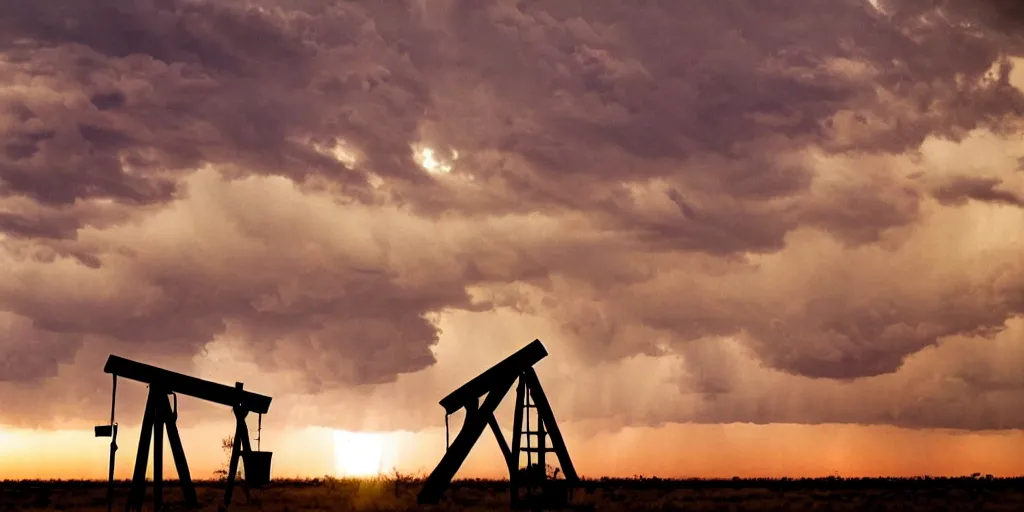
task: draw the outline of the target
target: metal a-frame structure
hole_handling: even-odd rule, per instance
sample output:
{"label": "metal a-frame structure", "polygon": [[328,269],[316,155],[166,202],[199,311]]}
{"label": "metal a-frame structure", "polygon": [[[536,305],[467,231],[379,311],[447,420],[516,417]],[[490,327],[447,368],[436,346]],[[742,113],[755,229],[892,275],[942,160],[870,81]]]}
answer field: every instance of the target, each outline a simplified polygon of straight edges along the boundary
{"label": "metal a-frame structure", "polygon": [[[574,488],[579,480],[551,408],[533,366],[549,354],[539,339],[534,341],[465,384],[440,401],[448,416],[461,409],[466,409],[466,418],[462,428],[437,466],[427,479],[418,497],[419,504],[433,504],[438,502],[485,428],[489,426],[494,434],[502,451],[510,476],[510,498],[512,506],[532,505],[537,488],[544,488],[547,480],[545,454],[551,452],[556,455],[568,489]],[[511,448],[506,441],[494,414],[497,407],[518,380]],[[530,430],[530,410],[536,413],[535,430]],[[520,469],[519,464],[525,453],[527,468]],[[520,496],[520,490],[527,490],[527,500]],[[527,436],[524,447],[523,436]],[[480,405],[480,398],[486,396]]]}
{"label": "metal a-frame structure", "polygon": [[[141,432],[130,493],[125,508],[128,512],[141,510],[145,495],[146,476],[151,440],[154,466],[153,471],[153,488],[154,510],[159,511],[163,505],[163,436],[166,431],[186,506],[196,506],[198,501],[177,427],[177,393],[232,407],[236,421],[233,447],[231,452],[224,505],[229,506],[240,457],[244,459],[246,472],[246,488],[260,485],[269,479],[270,459],[271,452],[252,451],[245,417],[251,412],[259,414],[261,430],[262,415],[268,411],[272,398],[244,390],[240,381],[233,387],[189,376],[116,356],[110,354],[103,371],[113,376],[113,385],[110,424],[95,427],[95,437],[111,437],[109,466],[108,511],[112,510],[113,496],[113,481],[117,428],[114,418],[117,378],[121,377],[149,384],[149,392],[142,423]],[[173,398],[173,409],[168,395]]]}

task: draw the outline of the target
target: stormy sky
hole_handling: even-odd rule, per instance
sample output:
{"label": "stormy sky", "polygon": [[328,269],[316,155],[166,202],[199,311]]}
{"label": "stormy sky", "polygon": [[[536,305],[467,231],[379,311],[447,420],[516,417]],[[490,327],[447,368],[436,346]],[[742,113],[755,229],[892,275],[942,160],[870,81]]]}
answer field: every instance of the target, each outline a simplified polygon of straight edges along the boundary
{"label": "stormy sky", "polygon": [[[0,407],[0,424],[40,428],[101,422],[110,397],[102,362],[110,352],[224,382],[243,380],[274,395],[280,421],[351,428],[416,430],[437,424],[443,394],[536,337],[553,354],[540,372],[562,422],[596,421],[603,430],[677,423],[841,423],[980,430],[1024,428],[1024,144],[1024,9],[1012,0],[762,0],[633,2],[624,0],[426,0],[354,2],[319,0],[0,0]],[[130,401],[145,391],[125,389]]]}

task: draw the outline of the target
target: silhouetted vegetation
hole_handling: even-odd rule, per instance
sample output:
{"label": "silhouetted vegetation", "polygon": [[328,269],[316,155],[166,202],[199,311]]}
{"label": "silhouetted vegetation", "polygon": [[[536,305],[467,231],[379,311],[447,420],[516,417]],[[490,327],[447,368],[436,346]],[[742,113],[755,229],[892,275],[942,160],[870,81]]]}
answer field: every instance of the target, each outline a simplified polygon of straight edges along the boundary
{"label": "silhouetted vegetation", "polygon": [[[599,511],[783,511],[961,511],[1018,512],[1024,509],[1024,478],[997,478],[976,474],[962,477],[869,478],[848,478],[668,479],[652,477],[582,479],[572,505],[576,510]],[[388,475],[367,479],[341,479],[329,477],[299,480],[277,480],[262,490],[253,492],[250,501],[242,499],[232,505],[230,510],[271,512],[328,511],[396,511],[419,510],[437,511],[508,510],[508,480],[463,479],[454,481],[445,499],[437,505],[416,505],[416,496],[425,480],[395,471]],[[88,512],[106,510],[105,497],[106,481],[5,481],[0,484],[0,510],[70,510]],[[224,483],[215,480],[195,481],[202,510],[216,510],[221,503]],[[168,510],[178,510],[182,497],[175,481],[167,481]],[[119,481],[115,509],[120,509],[128,492],[129,481]]]}
{"label": "silhouetted vegetation", "polygon": [[[223,462],[220,468],[219,468],[213,472],[219,481],[226,481],[229,470],[230,459]],[[223,451],[230,457],[233,446],[234,438],[233,434],[221,439],[221,446]],[[244,479],[244,464],[240,464],[237,469],[238,477],[240,480]]]}

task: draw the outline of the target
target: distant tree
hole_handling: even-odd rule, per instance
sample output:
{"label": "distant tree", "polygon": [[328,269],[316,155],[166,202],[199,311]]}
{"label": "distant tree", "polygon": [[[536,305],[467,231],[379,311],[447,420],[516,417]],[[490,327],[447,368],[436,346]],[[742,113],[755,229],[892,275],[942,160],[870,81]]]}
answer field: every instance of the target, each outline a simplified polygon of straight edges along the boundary
{"label": "distant tree", "polygon": [[[222,464],[220,468],[214,471],[214,475],[221,481],[226,481],[229,469],[230,457],[234,442],[233,434],[222,439],[221,444],[222,448],[228,456],[228,461]],[[237,479],[240,480],[244,478],[244,464],[239,464],[237,471]]]}

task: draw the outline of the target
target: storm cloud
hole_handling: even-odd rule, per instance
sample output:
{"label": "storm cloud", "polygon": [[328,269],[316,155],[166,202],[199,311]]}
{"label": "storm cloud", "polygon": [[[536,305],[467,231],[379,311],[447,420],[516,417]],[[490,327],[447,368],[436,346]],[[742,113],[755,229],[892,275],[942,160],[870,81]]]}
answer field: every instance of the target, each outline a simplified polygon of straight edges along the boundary
{"label": "storm cloud", "polygon": [[[595,372],[644,357],[684,361],[662,384],[689,397],[671,411],[639,411],[630,421],[831,421],[976,428],[1021,427],[1024,418],[997,415],[1009,397],[1024,397],[1020,379],[993,383],[980,376],[1000,359],[977,356],[993,349],[1021,358],[1013,342],[993,341],[1024,309],[1024,178],[1018,169],[1024,100],[1015,59],[1024,56],[1024,15],[1010,2],[820,0],[704,2],[450,0],[364,3],[317,0],[106,0],[88,3],[53,0],[0,3],[0,254],[6,271],[0,279],[0,396],[14,404],[31,404],[29,387],[57,382],[80,355],[118,347],[136,356],[191,361],[217,340],[232,340],[262,371],[299,373],[292,392],[327,395],[346,389],[395,389],[402,379],[438,365],[439,316],[512,310],[545,319],[568,355]],[[961,418],[921,412],[901,417],[869,403],[881,390],[907,382],[908,362],[949,345],[963,353],[963,366],[934,368],[962,375],[962,386],[1001,398],[977,402]],[[785,407],[767,407],[750,396],[752,369],[771,375],[758,384],[792,397]],[[572,406],[572,419],[596,415],[611,399],[596,396]],[[865,404],[823,416],[814,397]],[[920,381],[936,401],[964,390]],[[4,407],[7,422],[23,422],[22,407]]]}

